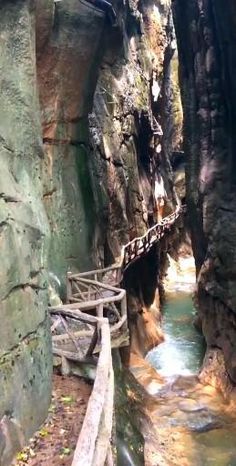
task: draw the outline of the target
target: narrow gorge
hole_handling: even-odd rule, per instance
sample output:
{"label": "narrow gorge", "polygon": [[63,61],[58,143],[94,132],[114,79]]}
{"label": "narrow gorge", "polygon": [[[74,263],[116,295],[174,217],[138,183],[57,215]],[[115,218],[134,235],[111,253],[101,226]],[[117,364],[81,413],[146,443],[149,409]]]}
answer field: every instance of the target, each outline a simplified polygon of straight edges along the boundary
{"label": "narrow gorge", "polygon": [[[51,466],[55,465],[74,466],[172,466],[235,466],[234,436],[236,432],[235,399],[236,371],[236,298],[234,294],[236,271],[234,247],[236,242],[234,153],[236,146],[234,107],[236,99],[235,68],[236,8],[233,1],[210,0],[93,0],[1,0],[0,5],[0,236],[1,243],[0,288],[0,466]],[[107,438],[95,442],[95,446],[110,444],[104,461],[95,451],[93,462],[83,462],[76,453],[76,444],[92,395],[101,358],[103,325],[110,327],[112,363],[109,369],[115,376],[115,397],[106,395],[105,403],[111,407],[112,429],[105,415],[98,428]],[[98,303],[89,308],[82,334],[88,337],[90,324],[96,327],[82,364],[77,363],[81,345],[75,339],[75,321],[53,316],[59,309],[80,314],[85,300]],[[67,331],[76,355],[70,366],[66,358],[55,353],[53,344],[57,328]],[[124,329],[123,337],[115,331]]]}

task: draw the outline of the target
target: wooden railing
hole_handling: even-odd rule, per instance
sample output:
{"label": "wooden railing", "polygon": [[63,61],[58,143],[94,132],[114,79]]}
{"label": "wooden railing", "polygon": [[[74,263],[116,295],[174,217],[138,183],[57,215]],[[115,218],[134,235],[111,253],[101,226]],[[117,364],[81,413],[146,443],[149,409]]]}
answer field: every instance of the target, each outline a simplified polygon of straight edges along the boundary
{"label": "wooden railing", "polygon": [[[129,337],[127,321],[127,307],[126,292],[124,289],[101,282],[106,274],[112,273],[112,282],[116,281],[118,267],[110,267],[102,270],[98,270],[77,274],[68,273],[67,280],[67,304],[71,309],[75,308],[81,311],[95,315],[100,318],[105,317],[109,319],[112,344],[112,348],[116,347],[127,346],[129,343]],[[92,279],[86,278],[88,277],[92,277]]]}
{"label": "wooden railing", "polygon": [[113,418],[114,381],[111,351],[111,345],[109,324],[106,318],[99,322],[101,334],[101,349],[97,366],[97,371],[92,393],[89,400],[86,413],[75,451],[72,466],[103,466],[107,460],[107,464],[113,464],[111,450],[111,438]]}
{"label": "wooden railing", "polygon": [[126,290],[102,282],[106,277],[109,282],[111,275],[116,282],[116,273],[119,268],[115,266],[104,269],[87,272],[80,274],[68,274],[67,281],[67,304],[56,307],[50,309],[52,320],[52,333],[53,355],[61,358],[62,373],[66,374],[70,373],[74,364],[93,364],[96,369],[96,375],[92,391],[74,455],[72,466],[113,466],[113,460],[110,441],[111,437],[113,412],[114,382],[111,351],[111,347],[127,346],[129,342],[129,333],[127,323],[127,313]]}
{"label": "wooden railing", "polygon": [[181,213],[185,211],[185,206],[177,206],[175,212],[164,218],[160,222],[156,224],[152,227],[148,229],[146,233],[142,236],[135,238],[124,246],[122,254],[121,267],[124,272],[130,264],[140,258],[140,256],[144,255],[149,252],[152,246],[157,242],[168,232],[179,217]]}
{"label": "wooden railing", "polygon": [[80,278],[85,278],[104,283],[112,283],[113,286],[119,286],[121,279],[121,268],[120,264],[114,264],[108,267],[89,271],[83,272],[78,274]]}
{"label": "wooden railing", "polygon": [[[107,466],[112,466],[113,462],[111,450],[111,439],[113,416],[114,382],[111,349],[111,336],[109,323],[107,318],[102,318],[89,315],[81,312],[77,309],[71,309],[66,306],[59,307],[50,309],[51,316],[55,317],[54,323],[62,319],[70,319],[84,323],[94,327],[94,332],[87,353],[87,357],[92,355],[96,345],[96,340],[100,338],[100,345],[101,347],[96,369],[96,375],[91,396],[90,396],[85,416],[74,454],[72,466],[102,466],[106,463]],[[67,364],[67,359],[71,360],[81,361],[78,357],[57,347],[54,340],[53,345],[53,353],[58,356],[59,354],[63,359],[62,364]],[[74,342],[75,334],[72,336],[69,329],[69,335]]]}

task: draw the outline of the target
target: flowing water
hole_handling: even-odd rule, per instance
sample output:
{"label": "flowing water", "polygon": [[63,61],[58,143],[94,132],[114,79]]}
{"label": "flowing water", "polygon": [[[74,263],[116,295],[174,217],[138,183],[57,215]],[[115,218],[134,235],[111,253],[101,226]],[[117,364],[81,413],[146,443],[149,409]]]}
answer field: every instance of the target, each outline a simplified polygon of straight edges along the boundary
{"label": "flowing water", "polygon": [[203,339],[192,324],[194,311],[190,293],[180,291],[169,295],[163,310],[163,327],[166,341],[148,353],[147,360],[164,379],[164,383],[159,383],[158,378],[148,382],[146,389],[152,396],[152,401],[148,407],[150,417],[156,429],[156,435],[165,453],[168,449],[167,460],[162,462],[161,457],[156,454],[154,448],[152,454],[152,466],[164,465],[195,466],[236,466],[236,422],[235,413],[230,411],[229,406],[213,388],[201,385],[196,376],[201,365],[205,349]]}
{"label": "flowing water", "polygon": [[191,375],[197,373],[201,365],[204,354],[204,342],[202,337],[192,324],[194,315],[194,311],[191,297],[188,293],[178,292],[180,293],[170,295],[163,309],[163,319],[162,326],[165,336],[165,342],[161,344],[149,352],[147,359],[158,371],[162,375],[169,378],[178,375]]}

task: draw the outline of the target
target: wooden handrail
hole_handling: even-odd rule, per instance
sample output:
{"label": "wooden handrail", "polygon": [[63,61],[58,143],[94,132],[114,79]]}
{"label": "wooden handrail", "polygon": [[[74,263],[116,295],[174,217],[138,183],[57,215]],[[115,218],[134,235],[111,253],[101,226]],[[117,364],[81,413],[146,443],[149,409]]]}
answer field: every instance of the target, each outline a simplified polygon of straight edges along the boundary
{"label": "wooden handrail", "polygon": [[177,207],[176,211],[168,216],[162,219],[161,222],[157,223],[148,229],[144,235],[137,237],[132,240],[125,245],[124,248],[125,249],[130,245],[134,243],[139,240],[141,240],[141,241],[146,237],[147,237],[150,232],[155,231],[155,229],[159,226],[164,226],[168,221],[168,223],[172,223],[179,217],[180,213],[184,210],[183,208],[184,206],[180,207]]}
{"label": "wooden handrail", "polygon": [[120,265],[115,264],[113,265],[105,268],[99,269],[97,269],[89,271],[77,273],[73,274],[74,273],[70,273],[70,277],[73,278],[78,277],[78,276],[82,278],[85,277],[97,274],[104,274],[110,271],[114,270],[118,270],[120,269]]}
{"label": "wooden handrail", "polygon": [[[100,353],[97,362],[96,374],[92,392],[89,399],[86,412],[78,439],[72,463],[72,466],[104,466],[107,457],[110,458],[110,442],[112,433],[114,394],[114,380],[111,349],[111,333],[108,319],[91,316],[83,313],[77,308],[76,310],[70,309],[66,306],[60,306],[53,308],[49,308],[50,314],[72,318],[89,324],[95,326],[96,333],[90,333],[91,337],[91,341],[89,349],[83,361],[73,352],[53,346],[53,350],[54,354],[68,360],[90,364],[94,364],[95,360],[91,357],[93,348],[96,343],[95,335],[101,334]],[[124,322],[127,316],[123,316],[120,322],[116,325],[115,332]]]}
{"label": "wooden handrail", "polygon": [[122,288],[118,288],[114,286],[110,285],[100,282],[97,281],[84,278],[81,278],[79,274],[76,279],[76,281],[83,283],[85,283],[93,285],[97,285],[100,287],[98,288],[106,289],[112,291],[117,294],[119,293],[119,296],[121,293],[122,295],[125,290]]}
{"label": "wooden handrail", "polygon": [[164,235],[166,230],[169,230],[171,225],[173,225],[181,213],[185,211],[185,206],[178,205],[175,212],[164,218],[158,223],[153,226],[147,230],[145,234],[132,240],[123,247],[121,264],[121,268],[125,271],[127,267],[139,257],[144,254],[148,252],[153,244],[161,239]]}
{"label": "wooden handrail", "polygon": [[68,317],[74,318],[82,321],[83,322],[94,326],[97,325],[98,319],[98,318],[81,312],[78,308],[78,303],[77,306],[73,308],[77,311],[73,311],[70,307],[74,306],[72,305],[63,305],[55,307],[50,307],[49,310],[52,315],[54,314],[57,315],[60,313]]}
{"label": "wooden handrail", "polygon": [[90,396],[85,416],[80,434],[77,443],[72,463],[72,466],[103,466],[106,460],[109,448],[112,428],[113,410],[114,386],[112,363],[111,348],[110,332],[108,320],[104,318],[100,323],[101,333],[101,349],[97,366],[96,376],[91,396]]}

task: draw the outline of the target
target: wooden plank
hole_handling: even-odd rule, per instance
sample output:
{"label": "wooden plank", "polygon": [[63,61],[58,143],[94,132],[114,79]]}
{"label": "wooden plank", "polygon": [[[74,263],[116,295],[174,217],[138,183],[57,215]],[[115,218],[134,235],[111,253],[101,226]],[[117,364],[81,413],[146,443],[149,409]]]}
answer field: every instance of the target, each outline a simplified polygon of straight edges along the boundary
{"label": "wooden plank", "polygon": [[99,303],[96,307],[96,314],[99,318],[103,318],[104,317],[103,312],[104,306],[103,308],[103,303]]}
{"label": "wooden plank", "polygon": [[[91,339],[93,334],[92,330],[82,330],[78,331],[75,331],[74,334],[75,338],[80,339],[78,338],[91,337]],[[61,342],[69,340],[69,336],[66,332],[65,334],[53,335],[52,337],[53,341],[58,342],[63,341]]]}
{"label": "wooden plank", "polygon": [[82,278],[78,280],[82,282],[80,283],[85,283],[94,285],[95,284],[99,286],[97,287],[104,289],[112,291],[114,291],[114,293],[121,292],[125,292],[125,290],[121,288],[118,288],[114,286],[99,282],[95,282],[95,281],[83,278]]}
{"label": "wooden plank", "polygon": [[[113,296],[109,298],[110,297],[84,302],[75,302],[68,304],[63,305],[64,312],[67,308],[73,310],[77,309],[81,311],[91,310],[96,308],[101,303],[105,305],[114,302],[120,302],[125,295],[126,297],[126,291],[122,290],[119,295]],[[53,309],[57,309],[55,308],[50,308]]]}
{"label": "wooden plank", "polygon": [[120,266],[118,265],[114,265],[114,264],[112,265],[102,269],[98,269],[92,270],[86,272],[82,272],[73,274],[71,274],[71,278],[75,278],[86,277],[93,275],[94,276],[95,274],[99,275],[107,273],[109,271],[115,270],[120,268]]}
{"label": "wooden plank", "polygon": [[71,306],[74,306],[69,304],[70,305],[66,305],[55,307],[51,307],[49,308],[49,312],[54,315],[57,315],[61,313],[61,314],[72,318],[78,320],[82,321],[91,325],[97,325],[98,318],[86,314],[86,315],[79,310],[78,307],[76,308],[71,309]]}
{"label": "wooden plank", "polygon": [[[122,295],[122,294],[115,296],[111,297],[101,298],[93,301],[89,301],[81,303],[80,303],[79,307],[81,311],[83,310],[87,310],[95,308],[100,304],[107,305],[110,303],[116,302],[120,302],[125,295],[126,293],[124,289],[125,294]],[[72,305],[73,307],[73,304]]]}
{"label": "wooden plank", "polygon": [[61,314],[60,317],[60,319],[65,329],[73,343],[75,347],[78,352],[80,351],[80,349],[74,336],[72,331],[70,330],[66,321],[64,317],[63,318]]}
{"label": "wooden plank", "polygon": [[91,364],[96,365],[96,360],[90,357],[86,358],[87,357],[80,357],[73,352],[72,352],[53,346],[52,349],[53,355],[57,356],[64,357],[69,360],[70,360],[85,364]]}

